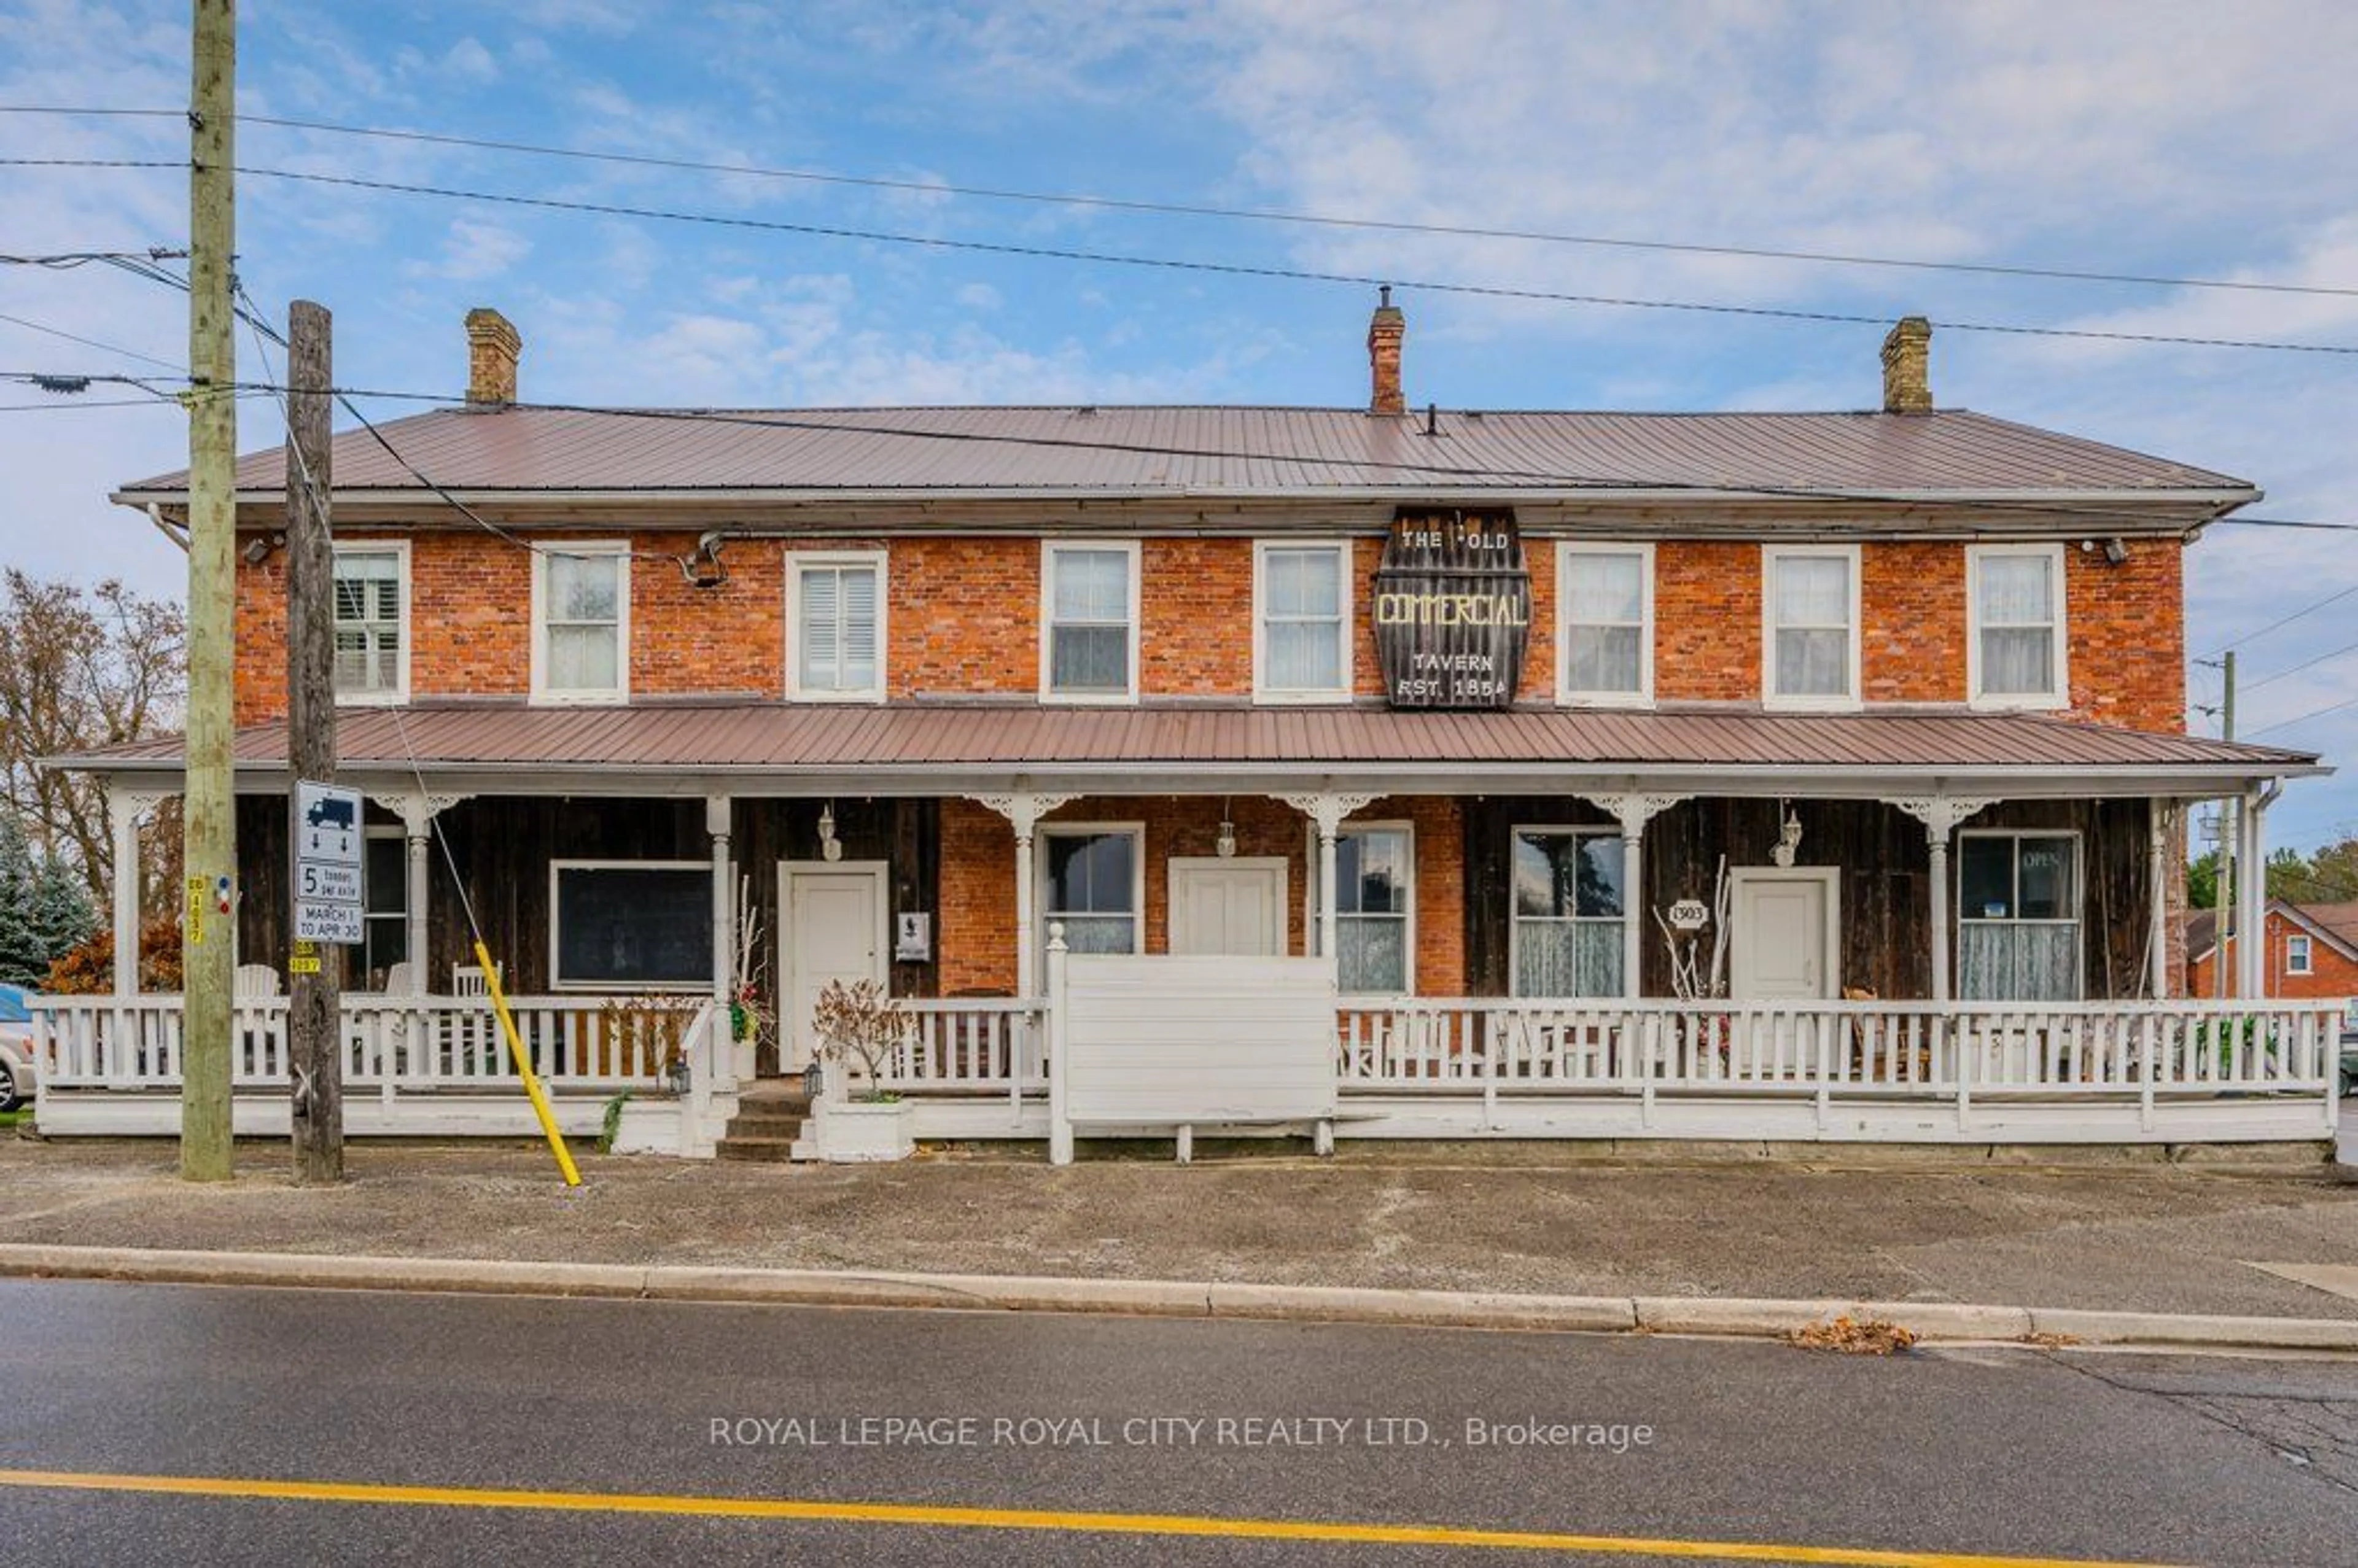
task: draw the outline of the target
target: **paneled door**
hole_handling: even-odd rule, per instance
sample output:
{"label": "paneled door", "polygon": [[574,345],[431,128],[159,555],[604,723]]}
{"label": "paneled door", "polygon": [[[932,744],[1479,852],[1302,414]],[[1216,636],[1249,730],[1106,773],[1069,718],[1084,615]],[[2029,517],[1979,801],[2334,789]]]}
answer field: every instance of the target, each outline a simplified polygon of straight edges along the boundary
{"label": "paneled door", "polygon": [[1283,858],[1174,858],[1170,860],[1170,952],[1174,955],[1283,957],[1287,946],[1286,893],[1287,862]]}
{"label": "paneled door", "polygon": [[818,996],[831,981],[888,980],[886,867],[882,862],[781,863],[780,995],[784,1003],[780,1032],[781,1069],[789,1074],[799,1073],[808,1065],[815,1044],[810,1022]]}
{"label": "paneled door", "polygon": [[1835,938],[1837,873],[1833,868],[1742,868],[1733,871],[1732,991],[1735,1000],[1820,1000],[1836,996],[1839,979]]}

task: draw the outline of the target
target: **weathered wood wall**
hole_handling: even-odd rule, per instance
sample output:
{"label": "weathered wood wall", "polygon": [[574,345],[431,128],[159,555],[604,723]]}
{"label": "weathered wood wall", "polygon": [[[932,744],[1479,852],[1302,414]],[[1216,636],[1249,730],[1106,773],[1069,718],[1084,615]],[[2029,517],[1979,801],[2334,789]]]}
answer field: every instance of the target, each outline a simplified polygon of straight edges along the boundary
{"label": "weathered wood wall", "polygon": [[[1789,806],[1803,827],[1796,865],[1840,867],[1841,982],[1893,1000],[1923,998],[1931,991],[1927,883],[1931,861],[1924,830],[1916,819],[1879,802],[1792,800]],[[2076,830],[2082,839],[2084,995],[2091,999],[2125,999],[2142,995],[2147,926],[2147,806],[2136,800],[2001,802],[1972,819],[1966,826]],[[1671,960],[1652,913],[1685,897],[1710,903],[1721,855],[1730,867],[1769,866],[1780,820],[1776,800],[1706,797],[1684,802],[1655,816],[1646,831],[1643,860],[1646,900],[1632,912],[1644,923],[1642,980],[1646,995],[1671,995]],[[1508,994],[1510,924],[1509,845],[1514,827],[1525,826],[1615,827],[1610,818],[1584,802],[1558,797],[1482,797],[1466,802],[1466,909],[1469,983],[1476,995]],[[1949,918],[1953,955],[1956,856],[1952,848]]]}

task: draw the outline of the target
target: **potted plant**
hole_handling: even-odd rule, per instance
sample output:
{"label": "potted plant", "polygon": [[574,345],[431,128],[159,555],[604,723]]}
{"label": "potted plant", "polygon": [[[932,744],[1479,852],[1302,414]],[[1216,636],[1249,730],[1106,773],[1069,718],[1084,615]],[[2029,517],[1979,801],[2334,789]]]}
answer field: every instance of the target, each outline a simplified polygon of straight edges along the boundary
{"label": "potted plant", "polygon": [[914,1108],[895,1093],[880,1087],[892,1057],[908,1037],[914,1020],[876,981],[863,980],[850,986],[832,981],[821,991],[813,1011],[813,1030],[829,1088],[815,1107],[817,1151],[824,1161],[844,1162],[906,1159],[914,1151]]}

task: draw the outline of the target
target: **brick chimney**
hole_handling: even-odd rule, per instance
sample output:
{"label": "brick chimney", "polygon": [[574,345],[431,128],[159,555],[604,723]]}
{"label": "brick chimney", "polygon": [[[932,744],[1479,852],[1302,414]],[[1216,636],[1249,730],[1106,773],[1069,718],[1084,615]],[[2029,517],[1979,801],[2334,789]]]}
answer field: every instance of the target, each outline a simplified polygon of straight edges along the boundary
{"label": "brick chimney", "polygon": [[1925,317],[1909,316],[1896,323],[1882,344],[1883,408],[1887,413],[1927,414],[1934,409],[1929,384],[1929,345],[1932,330]]}
{"label": "brick chimney", "polygon": [[480,308],[471,310],[464,319],[469,341],[470,377],[466,402],[474,408],[496,408],[514,404],[517,391],[517,368],[522,341],[514,326],[496,308]]}
{"label": "brick chimney", "polygon": [[1372,384],[1369,411],[1371,415],[1402,415],[1407,411],[1401,379],[1401,354],[1406,323],[1402,312],[1391,304],[1390,285],[1381,286],[1379,303],[1371,319],[1368,339]]}

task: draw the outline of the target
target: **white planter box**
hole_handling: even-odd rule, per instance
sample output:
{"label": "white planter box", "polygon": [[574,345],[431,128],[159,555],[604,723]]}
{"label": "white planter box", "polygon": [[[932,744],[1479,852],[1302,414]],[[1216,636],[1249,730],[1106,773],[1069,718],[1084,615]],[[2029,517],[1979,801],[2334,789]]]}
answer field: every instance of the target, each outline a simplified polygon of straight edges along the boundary
{"label": "white planter box", "polygon": [[830,1162],[875,1162],[907,1159],[914,1152],[914,1105],[907,1100],[882,1104],[830,1099],[822,1099],[816,1108],[816,1141],[819,1159]]}

